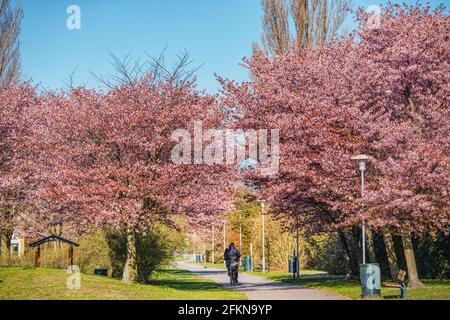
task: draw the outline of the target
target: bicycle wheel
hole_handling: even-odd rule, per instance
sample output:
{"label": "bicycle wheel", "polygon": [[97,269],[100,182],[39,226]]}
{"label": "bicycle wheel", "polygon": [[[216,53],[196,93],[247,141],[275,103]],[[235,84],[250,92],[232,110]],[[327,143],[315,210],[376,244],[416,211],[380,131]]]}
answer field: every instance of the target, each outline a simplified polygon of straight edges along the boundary
{"label": "bicycle wheel", "polygon": [[230,278],[230,282],[231,286],[235,286],[237,283],[236,279],[237,277],[237,273],[235,268],[232,268]]}

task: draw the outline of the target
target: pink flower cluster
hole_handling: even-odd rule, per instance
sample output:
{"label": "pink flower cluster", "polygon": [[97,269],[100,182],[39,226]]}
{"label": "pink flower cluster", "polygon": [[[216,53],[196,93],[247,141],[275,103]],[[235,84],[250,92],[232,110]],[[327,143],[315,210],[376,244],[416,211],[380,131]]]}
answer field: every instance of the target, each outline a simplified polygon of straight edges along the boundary
{"label": "pink flower cluster", "polygon": [[432,13],[428,7],[388,5],[381,14],[379,28],[374,29],[367,26],[368,15],[361,11],[358,14],[359,27],[352,37],[318,47],[271,57],[256,49],[251,59],[245,61],[253,81],[238,84],[223,80],[224,104],[237,109],[244,115],[237,125],[246,128],[263,128],[269,126],[280,129],[280,173],[274,178],[249,177],[258,185],[277,213],[291,217],[299,216],[301,223],[314,232],[353,225],[360,222],[362,217],[358,166],[351,161],[351,157],[362,153],[370,155],[366,177],[365,216],[371,227],[414,230],[419,233],[434,230],[449,231],[450,127],[450,20],[441,7]]}
{"label": "pink flower cluster", "polygon": [[0,177],[2,206],[9,202],[13,206],[19,195],[18,190],[23,190],[28,210],[22,211],[17,220],[29,233],[47,233],[51,227],[64,225],[66,235],[71,232],[82,232],[95,225],[110,226],[121,229],[147,230],[156,221],[168,221],[168,217],[175,214],[184,214],[192,218],[192,223],[204,223],[226,209],[234,188],[234,168],[216,165],[173,165],[170,156],[175,142],[171,140],[171,134],[176,129],[193,127],[194,121],[201,120],[204,126],[217,128],[225,116],[218,110],[218,105],[212,97],[198,92],[192,83],[179,87],[166,83],[155,84],[146,78],[104,93],[80,88],[67,92],[50,92],[39,94],[27,85],[18,88],[1,90],[0,104],[2,137],[0,148],[3,158]]}

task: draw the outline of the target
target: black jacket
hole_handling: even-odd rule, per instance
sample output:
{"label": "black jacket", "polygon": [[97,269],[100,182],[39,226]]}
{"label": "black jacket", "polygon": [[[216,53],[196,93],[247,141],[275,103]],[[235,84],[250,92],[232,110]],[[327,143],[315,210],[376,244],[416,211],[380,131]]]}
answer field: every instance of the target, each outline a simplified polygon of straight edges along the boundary
{"label": "black jacket", "polygon": [[234,247],[230,247],[228,250],[228,256],[230,261],[233,262],[238,262],[241,256],[240,252]]}
{"label": "black jacket", "polygon": [[224,259],[225,261],[229,261],[229,248],[226,248],[224,254]]}

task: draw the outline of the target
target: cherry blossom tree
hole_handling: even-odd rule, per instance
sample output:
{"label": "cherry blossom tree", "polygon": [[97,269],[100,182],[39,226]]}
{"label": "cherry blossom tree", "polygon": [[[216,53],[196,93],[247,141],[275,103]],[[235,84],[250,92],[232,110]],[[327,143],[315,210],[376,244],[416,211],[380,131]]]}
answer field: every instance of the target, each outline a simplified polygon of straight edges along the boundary
{"label": "cherry blossom tree", "polygon": [[[301,223],[314,231],[337,230],[358,225],[364,217],[372,229],[391,230],[402,235],[409,274],[410,286],[420,286],[412,249],[410,232],[418,234],[439,230],[448,231],[449,212],[448,207],[448,146],[449,20],[440,7],[432,13],[428,7],[387,5],[380,17],[380,25],[375,28],[367,23],[369,16],[362,11],[358,12],[359,29],[351,38],[313,49],[304,49],[299,56],[290,53],[269,58],[257,49],[251,59],[244,60],[252,76],[252,81],[240,84],[223,80],[223,103],[243,113],[238,126],[256,129],[270,127],[280,129],[280,171],[276,177],[251,177],[270,201],[274,210],[280,213],[294,216],[301,212]],[[363,212],[360,198],[358,172],[350,158],[360,152],[371,155],[367,176],[367,195]]]}
{"label": "cherry blossom tree", "polygon": [[110,226],[128,233],[128,255],[123,277],[126,282],[140,280],[147,275],[138,275],[135,260],[136,249],[135,244],[137,235],[150,230],[156,221],[170,223],[170,217],[174,214],[184,214],[194,216],[209,212],[226,198],[234,183],[229,169],[218,165],[187,164],[178,166],[171,161],[171,152],[176,143],[172,138],[172,133],[178,129],[192,129],[194,121],[201,120],[205,128],[219,126],[223,116],[213,98],[196,91],[194,83],[187,83],[182,86],[173,86],[170,82],[154,83],[149,79],[143,78],[103,93],[78,88],[68,93],[50,93],[42,97],[43,102],[35,112],[34,131],[30,138],[39,156],[36,162],[41,182],[38,194],[41,215],[48,217],[50,213],[57,213],[59,218],[69,217],[71,223],[83,228],[91,225]]}
{"label": "cherry blossom tree", "polygon": [[410,234],[412,232],[419,234],[441,230],[448,232],[449,223],[448,192],[449,146],[449,79],[450,43],[448,35],[450,30],[450,20],[441,7],[432,12],[428,6],[410,6],[388,5],[384,10],[378,29],[363,28],[367,16],[360,14],[361,32],[358,33],[361,42],[357,49],[360,57],[368,57],[366,67],[373,71],[367,73],[371,77],[362,79],[361,92],[365,93],[369,111],[378,116],[375,121],[381,116],[387,118],[386,125],[371,128],[368,132],[372,140],[368,147],[376,157],[377,186],[368,193],[369,218],[375,227],[386,226],[399,230],[402,236],[406,260],[408,265],[409,285],[415,287],[422,285],[418,278]]}
{"label": "cherry blossom tree", "polygon": [[11,238],[20,221],[20,213],[27,211],[28,207],[27,202],[27,198],[30,192],[33,173],[32,167],[28,160],[25,136],[26,138],[28,130],[27,121],[27,111],[36,101],[34,88],[25,84],[20,87],[5,87],[0,90],[0,235],[4,237],[7,247],[9,248]]}

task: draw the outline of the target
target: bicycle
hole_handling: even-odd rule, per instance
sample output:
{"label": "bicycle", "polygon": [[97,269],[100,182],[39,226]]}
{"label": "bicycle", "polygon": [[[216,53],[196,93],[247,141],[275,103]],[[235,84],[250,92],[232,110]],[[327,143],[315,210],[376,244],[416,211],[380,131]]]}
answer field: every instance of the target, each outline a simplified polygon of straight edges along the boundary
{"label": "bicycle", "polygon": [[234,265],[230,266],[230,275],[229,273],[230,281],[230,285],[233,286],[237,285],[238,283],[238,265],[232,266]]}

